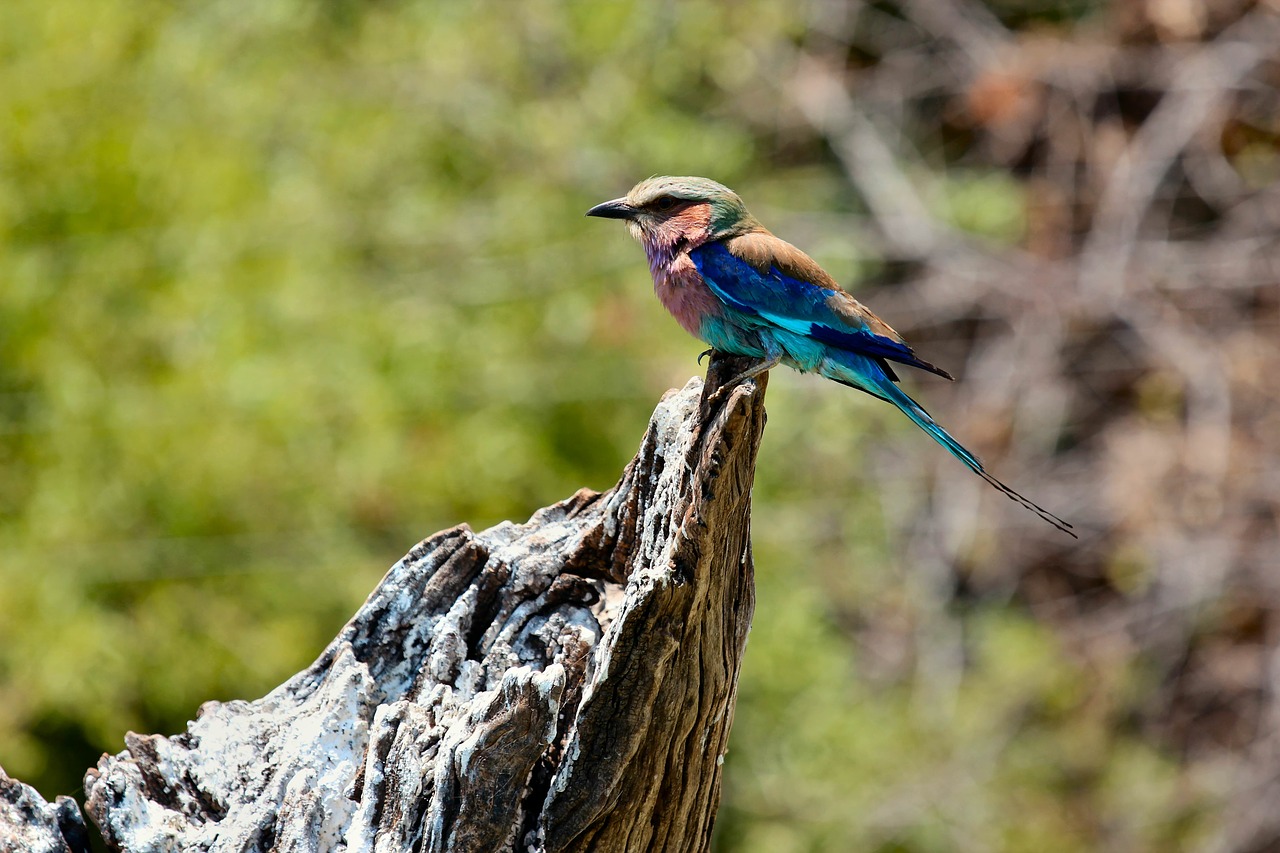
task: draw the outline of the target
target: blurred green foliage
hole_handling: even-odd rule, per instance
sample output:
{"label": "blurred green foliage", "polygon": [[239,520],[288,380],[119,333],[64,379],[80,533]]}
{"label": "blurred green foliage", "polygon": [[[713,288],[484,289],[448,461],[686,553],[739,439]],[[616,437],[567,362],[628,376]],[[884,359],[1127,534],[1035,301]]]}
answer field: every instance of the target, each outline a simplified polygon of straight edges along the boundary
{"label": "blurred green foliage", "polygon": [[[641,253],[619,228],[582,218],[585,209],[652,173],[708,174],[739,188],[766,223],[810,249],[845,282],[874,265],[848,228],[802,220],[800,212],[856,213],[857,207],[824,146],[759,122],[787,95],[761,73],[761,60],[803,33],[803,6],[770,2],[455,2],[24,0],[0,4],[0,725],[0,765],[49,794],[74,792],[99,751],[119,751],[125,730],[178,732],[205,699],[255,698],[312,660],[390,565],[419,538],[451,524],[519,519],[584,485],[608,488],[632,454],[657,396],[696,372],[697,345],[653,301]],[[891,559],[885,507],[917,499],[882,485],[860,450],[868,430],[909,429],[855,395],[790,374],[774,379],[754,515],[760,598],[735,725],[718,841],[721,850],[956,849],[1091,850],[1080,816],[1142,813],[1134,849],[1159,849],[1179,797],[1166,761],[1117,731],[1091,683],[1126,684],[1135,672],[1084,672],[1042,627],[997,603],[961,615],[931,610],[939,596]],[[936,203],[961,227],[995,240],[1018,240],[1020,187],[999,175],[965,172]],[[901,626],[903,654],[880,659],[856,644],[857,625],[871,618]],[[912,632],[954,631],[958,660],[914,660]]]}

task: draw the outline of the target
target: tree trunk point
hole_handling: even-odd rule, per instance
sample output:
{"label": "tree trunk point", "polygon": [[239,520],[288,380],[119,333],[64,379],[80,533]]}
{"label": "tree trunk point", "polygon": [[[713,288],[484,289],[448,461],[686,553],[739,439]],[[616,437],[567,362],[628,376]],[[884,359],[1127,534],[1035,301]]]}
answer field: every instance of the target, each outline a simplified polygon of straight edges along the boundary
{"label": "tree trunk point", "polygon": [[763,426],[765,376],[719,389],[753,362],[716,355],[704,385],[696,379],[658,404],[638,452],[613,490],[585,491],[539,511],[524,525],[504,523],[476,534],[464,525],[427,538],[396,564],[316,663],[258,701],[208,702],[184,735],[127,735],[125,752],[104,758],[86,775],[87,809],[111,846],[121,850],[282,851],[706,851],[710,844],[741,661],[755,601],[749,532],[751,485]]}
{"label": "tree trunk point", "polygon": [[9,776],[0,767],[0,853],[90,853],[90,843],[88,830],[78,804],[70,797],[60,795],[52,805],[45,801],[35,789]]}

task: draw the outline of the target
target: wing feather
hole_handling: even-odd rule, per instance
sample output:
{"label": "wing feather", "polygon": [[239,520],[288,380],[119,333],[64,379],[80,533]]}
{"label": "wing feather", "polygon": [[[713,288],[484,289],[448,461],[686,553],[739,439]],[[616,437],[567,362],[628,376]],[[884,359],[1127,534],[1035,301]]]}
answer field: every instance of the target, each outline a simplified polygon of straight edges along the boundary
{"label": "wing feather", "polygon": [[813,260],[794,246],[762,230],[725,240],[708,243],[689,253],[704,281],[720,299],[739,311],[757,317],[780,328],[842,350],[920,368],[951,380],[951,374],[918,357],[897,332],[846,292]]}

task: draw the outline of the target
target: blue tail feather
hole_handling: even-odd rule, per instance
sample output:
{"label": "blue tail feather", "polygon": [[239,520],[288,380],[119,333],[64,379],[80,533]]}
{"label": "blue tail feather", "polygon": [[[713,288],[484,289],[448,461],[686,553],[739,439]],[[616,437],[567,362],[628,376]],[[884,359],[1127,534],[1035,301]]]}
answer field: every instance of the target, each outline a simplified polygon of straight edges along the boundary
{"label": "blue tail feather", "polygon": [[837,360],[829,357],[818,370],[828,378],[863,391],[892,404],[960,461],[988,483],[1047,522],[1071,536],[1077,538],[1069,523],[1044,509],[988,473],[978,458],[962,445],[931,417],[926,410],[899,388],[873,360],[861,356],[840,353]]}

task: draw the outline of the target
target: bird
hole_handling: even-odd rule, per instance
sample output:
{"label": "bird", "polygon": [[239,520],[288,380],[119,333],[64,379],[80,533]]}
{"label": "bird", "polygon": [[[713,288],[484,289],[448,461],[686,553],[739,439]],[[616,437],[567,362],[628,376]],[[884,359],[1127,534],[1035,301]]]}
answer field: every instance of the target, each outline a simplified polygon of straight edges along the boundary
{"label": "bird", "polygon": [[683,329],[721,353],[760,359],[730,383],[752,378],[781,364],[806,373],[815,373],[888,402],[987,483],[1061,531],[1078,539],[1072,525],[1015,491],[988,472],[978,457],[947,432],[922,406],[901,389],[893,364],[914,367],[952,381],[949,372],[919,357],[902,336],[844,289],[805,252],[772,234],[748,210],[738,194],[715,180],[691,176],[657,176],[641,181],[624,196],[590,207],[586,216],[622,220],[645,250],[656,295]]}

